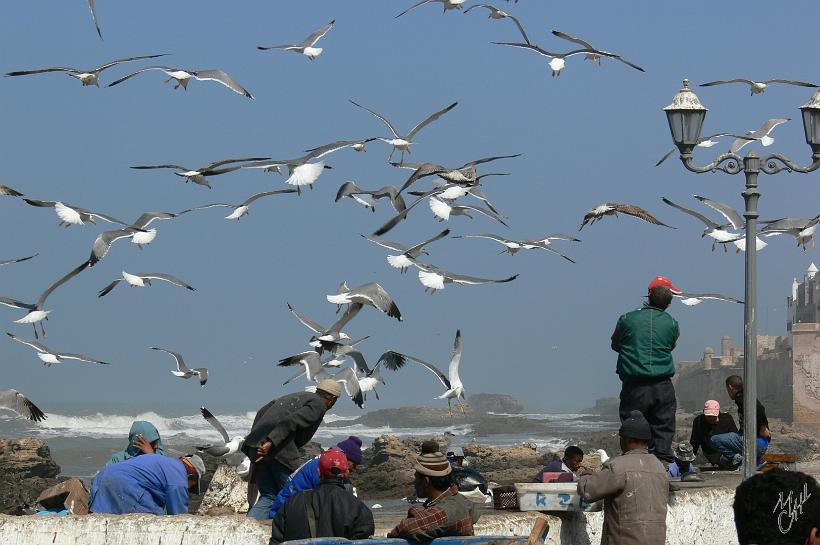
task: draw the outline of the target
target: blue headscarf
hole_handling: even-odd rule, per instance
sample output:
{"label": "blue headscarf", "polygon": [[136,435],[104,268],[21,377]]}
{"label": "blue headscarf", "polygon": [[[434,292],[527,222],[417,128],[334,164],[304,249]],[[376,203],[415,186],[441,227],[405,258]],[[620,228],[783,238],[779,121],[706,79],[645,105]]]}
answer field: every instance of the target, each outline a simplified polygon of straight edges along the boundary
{"label": "blue headscarf", "polygon": [[134,444],[138,435],[142,435],[149,443],[158,442],[155,448],[155,453],[161,455],[165,454],[161,439],[158,431],[152,423],[145,421],[134,421],[129,432],[129,443],[126,449],[115,452],[106,465],[117,463],[142,454],[142,453]]}

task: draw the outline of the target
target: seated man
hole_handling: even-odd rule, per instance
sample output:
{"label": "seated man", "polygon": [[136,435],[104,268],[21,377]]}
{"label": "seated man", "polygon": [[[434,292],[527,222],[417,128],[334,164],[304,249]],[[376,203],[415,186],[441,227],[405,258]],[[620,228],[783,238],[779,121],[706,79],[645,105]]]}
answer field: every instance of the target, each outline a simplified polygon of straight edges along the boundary
{"label": "seated man", "polygon": [[794,545],[820,545],[820,488],[814,477],[795,471],[774,470],[756,475],[745,481],[737,488],[733,505],[735,523],[739,545],[763,544]]}
{"label": "seated man", "polygon": [[[270,509],[269,518],[273,519],[286,501],[300,491],[315,488],[320,484],[320,478],[318,469],[320,456],[315,456],[292,473],[281,490],[276,497]],[[344,452],[347,458],[348,473],[354,472],[363,459],[361,447],[362,443],[361,439],[355,436],[349,436],[347,439],[337,444],[335,448]]]}
{"label": "seated man", "polygon": [[720,411],[720,403],[715,400],[706,400],[704,407],[703,414],[697,416],[693,421],[690,442],[694,454],[698,455],[698,450],[702,448],[704,457],[715,466],[731,467],[725,463],[721,466],[721,453],[712,445],[711,440],[712,436],[732,432],[737,433],[738,429],[732,416],[728,413]]}
{"label": "seated man", "polygon": [[348,460],[343,452],[334,448],[324,452],[319,458],[318,469],[321,481],[318,487],[301,491],[287,501],[278,512],[272,523],[272,531],[269,545],[277,545],[285,541],[322,537],[341,537],[352,540],[365,539],[373,535],[375,528],[373,516],[370,510],[345,487],[345,480],[348,475]]}
{"label": "seated man", "polygon": [[[729,397],[735,401],[738,411],[740,432],[731,432],[713,436],[711,440],[714,447],[718,449],[723,457],[720,465],[740,466],[743,462],[742,454],[743,450],[744,394],[742,377],[733,374],[726,379],[725,384]],[[756,466],[762,465],[762,456],[767,451],[771,438],[768,421],[764,407],[758,398],[756,408],[756,427],[757,432],[756,443]]]}
{"label": "seated man", "polygon": [[689,475],[697,475],[697,469],[693,463],[695,456],[691,445],[688,442],[684,441],[679,443],[673,450],[675,460],[667,466],[669,478],[683,477]]}
{"label": "seated man", "polygon": [[200,493],[200,482],[206,471],[202,459],[195,454],[178,458],[155,454],[143,454],[115,464],[108,465],[101,470],[92,484],[89,511],[96,513],[121,514],[132,513],[144,513],[176,515],[188,513],[189,492]]}
{"label": "seated man", "polygon": [[565,449],[563,459],[557,458],[539,472],[532,480],[532,482],[542,483],[544,474],[554,472],[564,472],[573,474],[573,480],[577,480],[575,474],[581,466],[584,456],[583,450],[576,446],[570,445]]}
{"label": "seated man", "polygon": [[415,468],[414,484],[418,497],[428,498],[422,507],[411,507],[408,511],[408,516],[387,534],[387,538],[402,538],[414,541],[427,541],[446,536],[474,536],[473,525],[478,519],[469,499],[458,493],[451,480],[452,468],[444,454],[437,452],[421,455],[418,459]]}

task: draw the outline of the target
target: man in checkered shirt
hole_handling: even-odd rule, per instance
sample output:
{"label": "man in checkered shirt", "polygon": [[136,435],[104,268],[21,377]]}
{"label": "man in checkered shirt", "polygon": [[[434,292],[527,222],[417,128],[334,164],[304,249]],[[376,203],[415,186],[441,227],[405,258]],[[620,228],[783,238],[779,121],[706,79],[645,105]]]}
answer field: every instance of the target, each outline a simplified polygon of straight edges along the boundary
{"label": "man in checkered shirt", "polygon": [[473,525],[478,518],[469,500],[460,494],[452,482],[452,469],[445,455],[439,452],[422,454],[418,459],[415,468],[414,486],[418,497],[428,498],[422,507],[411,507],[406,518],[387,534],[387,538],[402,538],[414,541],[427,541],[446,536],[474,536]]}

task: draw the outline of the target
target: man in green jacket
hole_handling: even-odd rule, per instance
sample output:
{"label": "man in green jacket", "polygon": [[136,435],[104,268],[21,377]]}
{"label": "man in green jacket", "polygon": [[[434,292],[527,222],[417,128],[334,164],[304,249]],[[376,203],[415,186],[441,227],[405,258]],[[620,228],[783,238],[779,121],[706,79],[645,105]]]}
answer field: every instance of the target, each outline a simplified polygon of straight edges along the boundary
{"label": "man in green jacket", "polygon": [[667,464],[674,460],[671,447],[675,432],[675,414],[677,406],[675,392],[671,379],[675,371],[672,353],[679,336],[679,324],[665,310],[671,304],[673,295],[682,293],[667,277],[657,276],[648,285],[648,302],[641,308],[623,315],[619,318],[611,339],[611,348],[619,354],[617,362],[617,373],[622,382],[620,397],[619,415],[622,422],[628,418],[631,411],[638,410],[645,416],[651,428],[650,452]]}

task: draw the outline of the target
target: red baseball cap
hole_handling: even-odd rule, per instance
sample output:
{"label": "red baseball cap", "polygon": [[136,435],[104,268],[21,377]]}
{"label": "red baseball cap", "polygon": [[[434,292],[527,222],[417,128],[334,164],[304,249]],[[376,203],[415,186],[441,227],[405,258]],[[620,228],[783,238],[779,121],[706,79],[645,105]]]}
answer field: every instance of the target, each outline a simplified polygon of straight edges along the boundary
{"label": "red baseball cap", "polygon": [[680,295],[684,292],[675,286],[668,277],[664,276],[656,276],[651,281],[648,286],[648,293],[655,287],[662,286],[669,288],[672,293],[676,295]]}
{"label": "red baseball cap", "polygon": [[321,453],[319,460],[319,473],[321,477],[330,477],[337,476],[348,477],[348,461],[345,453],[338,449],[333,448]]}

